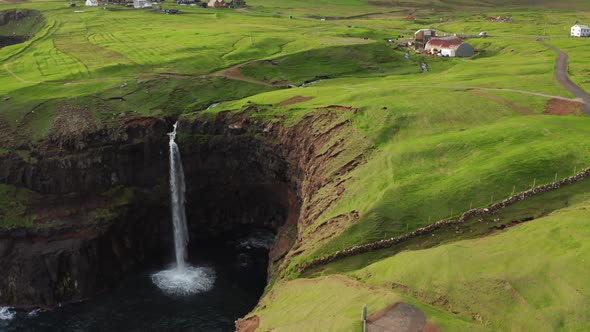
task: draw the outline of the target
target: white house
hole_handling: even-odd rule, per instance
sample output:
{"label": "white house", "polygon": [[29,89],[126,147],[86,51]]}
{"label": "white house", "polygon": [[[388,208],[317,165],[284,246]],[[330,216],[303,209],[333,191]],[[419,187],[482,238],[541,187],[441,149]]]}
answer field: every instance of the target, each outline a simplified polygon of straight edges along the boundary
{"label": "white house", "polygon": [[453,38],[434,38],[427,42],[425,46],[425,51],[431,53],[436,54],[440,53],[441,56],[452,57],[469,57],[475,54],[474,48],[470,44],[466,43],[459,39]]}
{"label": "white house", "polygon": [[133,3],[133,7],[137,9],[146,8],[151,8],[152,6],[151,2],[144,0],[134,0]]}
{"label": "white house", "polygon": [[580,37],[590,37],[590,29],[588,26],[584,25],[577,24],[571,27],[571,36]]}
{"label": "white house", "polygon": [[98,6],[98,0],[86,0],[85,5],[85,6],[94,7]]}

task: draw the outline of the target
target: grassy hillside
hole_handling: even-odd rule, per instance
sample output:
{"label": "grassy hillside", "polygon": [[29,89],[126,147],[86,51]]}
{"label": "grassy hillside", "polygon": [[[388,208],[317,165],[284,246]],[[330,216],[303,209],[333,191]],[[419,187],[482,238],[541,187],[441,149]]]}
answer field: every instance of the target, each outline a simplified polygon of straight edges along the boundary
{"label": "grassy hillside", "polygon": [[[298,301],[309,301],[289,294],[296,284],[300,294],[318,294],[323,297],[329,292],[313,288],[338,274],[345,274],[356,281],[349,286],[340,288],[339,292],[353,292],[348,296],[331,301],[337,305],[349,305],[348,299],[361,295],[367,286],[374,292],[389,292],[395,295],[395,300],[410,303],[422,309],[434,323],[446,330],[457,331],[535,330],[544,331],[567,330],[582,331],[587,327],[588,316],[585,309],[589,290],[585,283],[585,256],[589,249],[585,240],[589,234],[586,223],[590,201],[589,179],[579,183],[520,202],[480,221],[461,227],[460,232],[436,232],[434,239],[429,235],[412,242],[400,252],[394,248],[348,258],[325,266],[323,277],[278,284],[266,298],[279,302],[290,295],[290,305],[282,304],[305,328],[319,331],[317,319],[303,319],[304,312]],[[253,312],[270,326],[279,319],[279,311],[258,309]],[[490,226],[528,217],[538,219],[500,231]],[[370,304],[371,312],[378,312],[382,306]],[[493,235],[476,234],[484,228]],[[364,294],[363,300],[372,299],[372,295]],[[460,240],[474,235],[476,239]]]}
{"label": "grassy hillside", "polygon": [[[554,79],[555,53],[534,40],[541,37],[570,54],[569,71],[571,79],[590,92],[587,58],[590,40],[566,37],[574,21],[590,23],[590,10],[585,1],[420,1],[358,0],[274,1],[251,0],[248,7],[237,10],[197,8],[166,3],[162,6],[182,10],[179,16],[107,5],[107,9],[70,7],[65,2],[43,1],[0,4],[0,10],[33,9],[42,14],[44,25],[21,25],[33,37],[24,43],[0,49],[0,155],[12,151],[26,157],[35,144],[50,136],[55,119],[65,111],[80,112],[97,127],[117,126],[120,114],[133,112],[151,116],[207,117],[224,110],[239,111],[250,105],[261,105],[255,116],[262,120],[281,121],[287,126],[329,104],[353,108],[340,115],[354,125],[353,142],[371,142],[361,165],[349,175],[340,199],[298,232],[303,242],[297,255],[288,257],[279,277],[253,313],[261,318],[261,330],[309,331],[356,330],[361,306],[366,302],[373,313],[399,300],[421,307],[433,322],[448,330],[584,330],[589,326],[586,279],[590,277],[583,261],[589,234],[586,226],[587,182],[520,204],[503,216],[507,219],[533,215],[537,220],[496,233],[490,225],[469,224],[465,230],[473,235],[446,232],[443,240],[421,240],[386,251],[355,257],[323,267],[306,276],[324,275],[320,278],[300,278],[299,267],[313,260],[356,245],[401,235],[439,220],[454,217],[471,208],[485,206],[530,187],[563,178],[590,165],[590,119],[580,114],[576,99]],[[419,28],[435,27],[440,34],[475,34],[486,30],[491,37],[468,39],[478,52],[471,58],[442,58],[420,55],[385,40],[402,41]],[[22,219],[31,193],[9,186],[0,187],[0,219],[5,227],[29,222]],[[331,237],[323,238],[321,229],[335,216],[357,210],[361,219],[337,229]],[[567,102],[573,108],[568,116],[555,116],[550,110]],[[284,89],[284,85],[318,80],[312,86]],[[513,22],[492,22],[488,17],[509,16]],[[429,71],[422,74],[420,64],[427,63]],[[38,13],[29,22],[41,22]],[[222,104],[205,111],[213,102]],[[334,195],[322,190],[317,195]]]}
{"label": "grassy hillside", "polygon": [[[0,36],[22,36],[31,37],[38,33],[45,23],[45,20],[41,12],[37,11],[33,11],[23,10],[25,11],[20,11],[20,15],[23,15],[17,19],[10,19],[12,20],[5,19],[4,24],[0,24]],[[7,11],[0,11],[0,16],[8,16]]]}
{"label": "grassy hillside", "polygon": [[29,224],[31,223],[30,216],[26,216],[27,206],[30,202],[30,198],[31,194],[28,190],[4,184],[0,184],[0,228],[10,228],[18,225]]}
{"label": "grassy hillside", "polygon": [[391,302],[399,301],[401,297],[391,291],[374,289],[345,277],[332,276],[319,279],[309,280],[302,279],[288,282],[283,285],[278,292],[271,292],[269,305],[258,313],[261,317],[262,322],[260,330],[293,331],[353,331],[359,326],[358,317],[364,303],[377,310],[384,308]]}
{"label": "grassy hillside", "polygon": [[528,223],[492,237],[463,241],[426,250],[405,252],[367,267],[353,274],[358,279],[370,285],[387,288],[410,290],[410,294],[426,302],[433,301],[440,296],[445,298],[445,308],[461,316],[474,318],[493,330],[522,330],[553,331],[560,330],[581,331],[587,328],[590,317],[587,309],[590,290],[586,282],[587,265],[585,261],[590,251],[587,239],[590,234],[590,229],[587,223],[590,201],[586,200],[545,217]]}
{"label": "grassy hillside", "polygon": [[307,81],[312,81],[316,79],[326,79],[336,77],[360,77],[370,75],[381,76],[397,74],[415,73],[419,71],[419,65],[416,58],[411,61],[405,61],[404,54],[401,50],[394,50],[393,46],[378,42],[366,45],[344,46],[335,46],[307,51],[263,61],[253,62],[242,67],[242,74],[264,81],[273,82],[287,82],[294,85],[300,85]]}

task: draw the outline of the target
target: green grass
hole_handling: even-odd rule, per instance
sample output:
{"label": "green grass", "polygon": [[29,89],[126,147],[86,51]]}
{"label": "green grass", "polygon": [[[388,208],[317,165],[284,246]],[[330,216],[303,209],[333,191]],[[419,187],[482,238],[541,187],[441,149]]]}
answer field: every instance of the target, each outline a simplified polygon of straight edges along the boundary
{"label": "green grass", "polygon": [[[580,38],[571,37],[567,38],[557,38],[549,40],[548,43],[569,54],[568,68],[568,72],[570,79],[590,93],[590,64],[584,60],[585,56],[590,52],[590,44],[586,38]],[[586,22],[590,22],[590,18],[587,18]]]}
{"label": "green grass", "polygon": [[452,311],[463,317],[478,317],[484,326],[496,330],[529,330],[544,331],[567,330],[584,330],[590,317],[587,309],[590,290],[586,282],[586,260],[590,250],[587,239],[590,234],[590,228],[587,223],[590,201],[586,199],[545,217],[522,225],[497,235],[480,239],[463,241],[425,250],[404,252],[369,266],[352,274],[359,280],[373,286],[398,289],[403,285],[413,290],[409,294],[424,301],[432,301],[442,295],[447,301],[447,310]]}
{"label": "green grass", "polygon": [[[302,236],[313,236],[314,231],[333,216],[356,210],[362,215],[360,220],[314,253],[304,253],[293,260],[293,266],[316,257],[321,257],[352,246],[398,235],[465,211],[471,207],[484,206],[508,196],[514,190],[518,192],[537,184],[553,181],[556,173],[561,178],[572,174],[575,167],[581,169],[590,162],[590,155],[579,149],[579,144],[588,133],[587,119],[580,117],[523,116],[512,108],[492,100],[464,91],[444,93],[434,88],[428,98],[424,98],[422,90],[391,87],[389,79],[370,78],[359,81],[352,79],[334,79],[305,88],[270,92],[247,98],[253,103],[264,103],[276,114],[299,117],[320,107],[335,104],[360,108],[352,123],[379,148],[367,159],[367,163],[354,172],[340,201],[307,228],[299,230]],[[305,102],[284,107],[275,107],[278,103],[296,95],[315,98]],[[226,109],[239,109],[247,104],[244,99],[235,102],[223,104],[209,112],[213,113]]]}
{"label": "green grass", "polygon": [[[359,256],[328,267],[323,273],[350,273],[371,288],[336,276],[315,280],[285,280],[298,277],[297,266],[354,245],[396,236],[474,207],[484,206],[528,187],[566,177],[590,164],[590,154],[584,144],[590,132],[589,118],[578,116],[557,117],[541,115],[551,96],[574,97],[555,81],[553,70],[557,55],[535,41],[538,36],[550,37],[550,43],[569,53],[571,79],[589,90],[586,40],[566,38],[573,21],[590,22],[590,12],[580,0],[561,1],[557,3],[495,0],[417,1],[269,1],[251,0],[246,11],[216,10],[164,4],[184,11],[180,16],[108,6],[111,10],[86,8],[78,14],[64,2],[42,1],[0,5],[0,9],[35,9],[43,14],[44,25],[38,24],[38,14],[17,28],[35,35],[27,42],[0,49],[0,157],[13,152],[29,160],[36,145],[53,133],[55,120],[68,108],[85,112],[96,128],[119,127],[121,114],[134,112],[143,116],[199,118],[256,105],[259,109],[249,115],[260,121],[278,121],[289,127],[320,108],[332,105],[352,106],[354,112],[335,113],[337,118],[349,120],[353,127],[344,137],[333,137],[329,143],[345,137],[350,146],[333,161],[321,166],[327,179],[337,166],[364,151],[364,163],[350,174],[340,200],[298,229],[303,251],[288,264],[255,313],[261,316],[261,330],[355,330],[362,301],[376,310],[401,299],[424,309],[435,322],[448,330],[503,330],[584,329],[589,318],[575,309],[587,307],[581,280],[587,277],[577,254],[586,252],[587,227],[582,224],[587,190],[582,184],[522,203],[504,211],[506,220],[533,214],[540,219],[490,237],[456,242],[462,236],[488,234],[494,223],[467,224],[462,235],[448,232],[373,256]],[[432,26],[442,33],[476,33],[487,30],[491,38],[469,40],[479,53],[470,59],[443,59],[412,54],[409,60],[383,40]],[[2,222],[9,226],[24,223],[30,193],[8,186],[0,187]],[[242,63],[242,75],[259,80],[297,84],[320,77],[331,78],[305,88],[284,89],[223,78],[222,70]],[[330,239],[319,239],[323,226],[331,217],[357,210],[362,218],[352,225],[343,225]],[[111,193],[118,207],[137,197],[124,190]],[[284,106],[278,104],[295,96],[311,97],[308,101]],[[488,16],[512,16],[514,23],[492,23]],[[368,267],[363,260],[376,261],[401,250],[431,248],[402,252]],[[97,220],[114,217],[106,208],[95,212]],[[316,192],[321,199],[334,195],[330,186]],[[439,294],[450,300],[451,309],[437,304]],[[316,135],[325,123],[319,121],[309,128]],[[417,8],[414,21],[405,18],[408,10]],[[421,62],[429,64],[429,73],[419,73]],[[330,299],[330,306],[318,305],[318,299]],[[409,287],[391,289],[392,281]],[[535,115],[524,116],[519,108],[525,108]],[[486,324],[473,326],[475,316]],[[219,102],[220,106],[204,111],[210,104]],[[185,141],[201,139],[178,136]],[[571,205],[562,210],[565,199]],[[526,318],[519,322],[517,312]]]}
{"label": "green grass", "polygon": [[389,305],[399,302],[403,302],[418,306],[426,313],[430,321],[446,330],[461,331],[471,331],[483,328],[472,321],[449,313],[444,310],[417,300],[394,290],[371,287],[343,276],[332,276],[314,279],[301,279],[287,282],[279,285],[268,296],[267,301],[263,300],[260,305],[248,316],[258,315],[260,322],[259,331],[270,330],[279,331],[361,331],[359,319],[363,305],[367,305],[369,315],[378,312]]}
{"label": "green grass", "polygon": [[[424,310],[430,320],[445,330],[461,331],[506,330],[583,330],[589,317],[585,309],[589,290],[585,283],[584,260],[590,248],[584,240],[590,230],[587,224],[590,197],[587,189],[590,181],[586,180],[581,182],[519,202],[480,222],[463,229],[463,235],[453,234],[458,238],[469,235],[467,231],[491,223],[493,218],[500,218],[500,222],[534,216],[540,218],[482,238],[450,242],[430,249],[418,250],[432,246],[425,242],[434,241],[426,238],[419,244],[406,247],[404,251],[392,257],[381,252],[361,255],[347,259],[349,263],[335,262],[329,273],[347,273],[361,283],[352,285],[325,285],[327,280],[337,280],[342,277],[327,276],[317,279],[302,279],[277,285],[262,304],[272,303],[272,310],[256,309],[252,314],[260,315],[263,329],[267,327],[289,330],[290,322],[280,318],[280,312],[289,312],[298,323],[298,328],[314,331],[316,320],[300,317],[308,314],[304,303],[317,303],[304,296],[293,296],[294,292],[330,299],[330,308],[348,304],[351,298],[364,303],[376,300],[384,295],[363,292],[363,284],[376,287],[375,291],[388,291],[396,295],[395,301],[407,302]],[[331,294],[334,286],[342,296],[332,299]],[[437,238],[446,234],[436,233]],[[329,310],[321,307],[318,312]],[[276,324],[264,324],[265,320]]]}
{"label": "green grass", "polygon": [[478,238],[492,234],[505,227],[510,227],[517,223],[546,216],[555,211],[566,208],[571,205],[581,203],[590,199],[590,180],[587,179],[561,188],[556,190],[533,196],[503,209],[492,215],[468,219],[464,223],[440,229],[431,233],[401,243],[390,248],[370,252],[342,259],[329,264],[320,266],[305,272],[305,276],[317,276],[344,273],[360,269],[384,258],[392,256],[404,250],[417,250],[429,248],[466,239]]}
{"label": "green grass", "polygon": [[22,188],[4,184],[0,184],[0,229],[10,229],[15,227],[30,226],[32,222],[31,216],[27,215],[27,208],[30,203],[31,195],[30,191]]}
{"label": "green grass", "polygon": [[[12,20],[3,25],[0,25],[0,36],[22,36],[31,37],[38,33],[42,28],[46,22],[41,12],[37,11],[23,11],[26,16],[18,20]],[[0,11],[1,15],[4,11]]]}
{"label": "green grass", "polygon": [[[520,93],[507,91],[480,91],[486,94],[500,98],[515,105],[515,107],[520,107],[525,109],[534,114],[543,114],[548,103],[550,99],[546,97],[540,96],[528,95]],[[519,111],[518,109],[515,110]]]}
{"label": "green grass", "polygon": [[[199,78],[195,77],[170,78],[143,80],[130,80],[119,86],[97,95],[99,99],[104,100],[110,112],[132,111],[151,116],[176,115],[184,113],[200,111],[206,109],[209,105],[232,98],[241,98],[254,94],[274,90],[274,88],[246,82],[230,80],[222,77]],[[117,98],[125,98],[123,102]]]}
{"label": "green grass", "polygon": [[[474,207],[482,206],[509,196],[515,187],[516,192],[529,188],[533,184],[547,183],[553,180],[556,172],[562,176],[571,174],[576,164],[584,165],[589,163],[590,156],[577,151],[577,141],[587,134],[584,130],[587,121],[578,118],[532,117],[525,122],[520,119],[505,120],[491,125],[423,138],[407,139],[389,144],[355,175],[338,207],[332,213],[337,214],[357,208],[361,213],[361,220],[353,225],[342,234],[329,242],[317,255],[319,256],[352,246],[402,234],[441,219],[448,218]],[[561,139],[568,128],[577,128],[567,134],[573,134],[572,138]],[[570,140],[571,145],[563,144]]]}
{"label": "green grass", "polygon": [[[172,78],[130,79],[119,82],[116,87],[112,87],[112,82],[92,83],[92,82],[68,85],[37,85],[13,92],[11,100],[0,102],[8,107],[0,114],[0,118],[17,131],[17,135],[11,137],[11,147],[21,144],[38,142],[50,134],[55,118],[62,108],[74,108],[88,110],[93,116],[93,125],[99,128],[107,128],[119,125],[120,113],[136,113],[148,116],[176,116],[182,113],[200,111],[212,104],[230,98],[238,98],[275,89],[270,87],[239,81],[229,80],[221,77],[201,78],[196,77]],[[103,90],[93,94],[67,98],[62,97],[74,90],[83,92],[87,89],[97,87]]]}
{"label": "green grass", "polygon": [[367,304],[371,313],[376,312],[402,299],[400,296],[390,291],[373,289],[345,277],[336,276],[317,279],[302,279],[288,282],[281,285],[276,291],[272,291],[266,299],[272,299],[269,306],[264,308],[266,301],[261,301],[261,308],[252,312],[260,317],[260,325],[259,330],[288,331],[360,331],[360,316],[363,304]]}
{"label": "green grass", "polygon": [[243,67],[242,71],[244,75],[268,82],[287,82],[294,85],[300,85],[305,82],[320,78],[349,77],[361,77],[369,75],[383,76],[397,74],[415,73],[420,70],[416,58],[409,61],[404,59],[403,52],[383,43],[379,42],[366,45],[342,46],[335,46],[327,48],[317,49],[276,58],[271,61],[261,61],[249,64]]}

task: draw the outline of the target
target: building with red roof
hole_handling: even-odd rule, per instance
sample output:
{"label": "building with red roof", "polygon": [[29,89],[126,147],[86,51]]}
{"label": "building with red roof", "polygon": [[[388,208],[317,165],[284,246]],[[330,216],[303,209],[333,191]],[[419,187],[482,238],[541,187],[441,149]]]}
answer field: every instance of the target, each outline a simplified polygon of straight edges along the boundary
{"label": "building with red roof", "polygon": [[455,37],[449,38],[434,38],[428,41],[425,46],[424,51],[436,54],[441,54],[441,56],[456,57],[469,57],[474,55],[475,51],[473,47],[469,44],[464,42],[460,39]]}

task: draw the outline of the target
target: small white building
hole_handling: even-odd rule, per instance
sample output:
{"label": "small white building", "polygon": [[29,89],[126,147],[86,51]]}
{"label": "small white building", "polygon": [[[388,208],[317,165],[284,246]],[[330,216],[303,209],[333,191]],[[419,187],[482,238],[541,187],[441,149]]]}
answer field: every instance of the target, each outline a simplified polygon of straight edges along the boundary
{"label": "small white building", "polygon": [[475,55],[475,50],[470,44],[466,43],[459,39],[450,37],[452,38],[435,38],[430,40],[425,46],[424,51],[434,54],[439,54],[446,57],[469,57]]}
{"label": "small white building", "polygon": [[85,5],[85,6],[92,7],[96,7],[100,4],[98,4],[98,0],[86,0]]}
{"label": "small white building", "polygon": [[146,8],[150,8],[152,7],[152,3],[150,1],[142,0],[134,0],[133,3],[133,7],[137,9]]}
{"label": "small white building", "polygon": [[571,27],[571,36],[580,37],[590,37],[590,29],[588,26],[584,25],[577,24]]}

